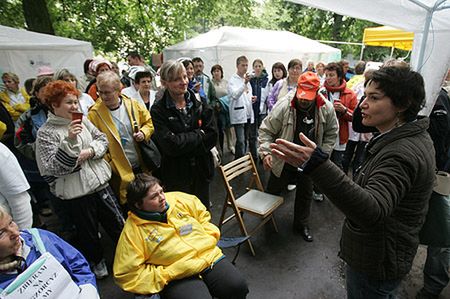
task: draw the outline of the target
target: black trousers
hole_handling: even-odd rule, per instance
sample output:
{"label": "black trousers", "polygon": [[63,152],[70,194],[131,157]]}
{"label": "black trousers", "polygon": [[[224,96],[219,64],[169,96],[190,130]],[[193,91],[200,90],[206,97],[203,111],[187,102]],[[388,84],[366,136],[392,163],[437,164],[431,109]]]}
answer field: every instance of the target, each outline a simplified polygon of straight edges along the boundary
{"label": "black trousers", "polygon": [[99,234],[99,228],[98,224],[100,223],[111,238],[114,244],[117,244],[119,238],[124,224],[124,219],[121,213],[117,200],[110,187],[108,187],[97,192],[71,200],[65,200],[63,201],[70,213],[76,227],[80,250],[89,262],[96,264],[102,260],[103,256],[103,248],[100,241]]}
{"label": "black trousers", "polygon": [[162,299],[202,299],[204,298],[211,299],[211,296],[221,299],[235,299],[246,298],[247,293],[249,292],[247,284],[241,273],[225,258],[215,264],[211,270],[204,274],[197,275],[182,279],[169,282],[164,288],[160,295]]}
{"label": "black trousers", "polygon": [[302,173],[285,166],[279,178],[277,177],[271,172],[266,190],[269,194],[280,195],[282,191],[286,189],[287,185],[291,183],[294,178],[297,187],[296,191],[294,209],[294,215],[293,228],[298,229],[308,224],[311,208],[313,189],[313,183],[310,178]]}
{"label": "black trousers", "polygon": [[193,176],[193,182],[190,184],[167,184],[165,187],[165,191],[179,191],[183,192],[197,196],[209,211],[210,202],[210,198],[209,187],[210,181],[198,174]]}

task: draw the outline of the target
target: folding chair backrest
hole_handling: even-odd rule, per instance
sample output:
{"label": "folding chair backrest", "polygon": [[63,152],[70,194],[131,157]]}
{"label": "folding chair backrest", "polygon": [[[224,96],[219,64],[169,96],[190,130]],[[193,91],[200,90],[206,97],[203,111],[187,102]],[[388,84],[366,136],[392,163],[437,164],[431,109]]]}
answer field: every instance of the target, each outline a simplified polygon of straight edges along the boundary
{"label": "folding chair backrest", "polygon": [[[247,190],[253,187],[254,183],[256,188],[261,191],[264,191],[259,175],[257,171],[256,166],[252,158],[251,153],[246,155],[220,167],[225,184],[228,190],[232,193],[232,189],[230,182],[235,179],[247,173],[251,174],[251,178],[248,187],[247,185]],[[229,194],[230,196],[233,194]]]}

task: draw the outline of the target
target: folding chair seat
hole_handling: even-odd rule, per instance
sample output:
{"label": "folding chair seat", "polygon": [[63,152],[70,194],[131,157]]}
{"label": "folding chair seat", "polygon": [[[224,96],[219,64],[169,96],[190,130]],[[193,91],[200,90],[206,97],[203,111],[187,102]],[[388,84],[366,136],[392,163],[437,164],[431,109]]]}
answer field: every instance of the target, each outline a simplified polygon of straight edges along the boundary
{"label": "folding chair seat", "polygon": [[[219,223],[219,229],[227,222],[236,217],[243,236],[248,237],[247,241],[253,255],[256,255],[250,238],[254,233],[266,223],[271,220],[276,231],[278,231],[273,213],[284,201],[282,197],[265,193],[261,181],[251,154],[246,155],[227,164],[220,166],[220,172],[223,179],[227,194],[223,207]],[[243,217],[244,212],[257,217],[262,220],[249,232],[244,222]],[[246,177],[250,177],[249,182],[243,189],[247,191],[239,197],[230,183],[235,180],[236,183],[243,184]],[[225,219],[226,212],[230,206],[234,212]]]}

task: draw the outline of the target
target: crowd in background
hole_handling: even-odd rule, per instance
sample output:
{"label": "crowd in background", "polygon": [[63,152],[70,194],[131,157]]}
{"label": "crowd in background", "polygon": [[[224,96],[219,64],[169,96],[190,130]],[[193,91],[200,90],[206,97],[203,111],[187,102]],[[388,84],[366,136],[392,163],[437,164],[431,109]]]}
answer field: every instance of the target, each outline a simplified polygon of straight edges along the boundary
{"label": "crowd in background", "polygon": [[[127,55],[129,69],[121,74],[116,64],[103,59],[89,59],[84,62],[84,75],[78,78],[67,69],[40,68],[36,78],[26,80],[21,88],[21,81],[13,71],[1,74],[5,89],[0,92],[0,151],[2,166],[0,172],[0,203],[20,229],[35,227],[46,228],[39,215],[54,213],[61,223],[56,233],[76,246],[86,259],[98,280],[108,275],[98,227],[99,222],[115,244],[119,243],[114,269],[118,284],[127,291],[146,294],[164,292],[167,299],[180,297],[178,286],[163,287],[173,280],[182,279],[200,273],[205,276],[223,257],[216,244],[220,235],[210,223],[209,209],[211,204],[209,186],[215,172],[213,148],[218,148],[221,155],[228,151],[237,159],[248,153],[270,173],[266,191],[275,195],[296,188],[293,227],[307,243],[314,240],[309,221],[312,200],[325,201],[327,193],[322,183],[272,153],[272,145],[279,138],[307,147],[309,139],[347,176],[356,177],[366,157],[368,145],[387,132],[376,130],[361,130],[355,122],[356,112],[365,100],[371,80],[385,81],[374,76],[380,67],[360,60],[351,71],[347,60],[325,63],[292,59],[286,66],[280,61],[267,68],[260,58],[250,62],[244,55],[236,59],[236,73],[225,79],[222,66],[216,63],[207,75],[201,57],[166,61],[157,72],[136,52]],[[172,209],[193,218],[212,242],[191,240],[208,248],[202,259],[209,262],[200,266],[198,259],[188,261],[192,267],[179,266],[171,270],[131,268],[129,260],[139,259],[141,254],[129,255],[128,250],[146,251],[135,244],[130,250],[126,245],[136,235],[141,235],[139,225],[146,221],[166,222],[176,216]],[[448,133],[449,92],[443,88],[430,118],[432,123],[429,130],[436,150],[436,169],[448,172],[450,167]],[[248,290],[242,277],[235,273],[236,281],[223,280],[231,271],[227,264],[216,276],[238,296],[244,298]],[[159,167],[154,168],[144,162],[142,145],[154,142],[161,158]],[[423,296],[438,294],[448,282],[448,274],[440,286],[421,290]],[[152,261],[156,264],[166,258],[160,251],[155,258],[145,251],[142,263]],[[145,206],[147,192],[159,200],[159,206]],[[151,289],[136,280],[141,274],[153,281]],[[448,263],[449,249],[440,248],[434,250]],[[221,298],[228,298],[225,289],[211,291]],[[388,63],[381,68],[408,68],[396,61],[394,67]],[[151,233],[147,237],[158,243],[163,236]],[[386,277],[400,278],[407,266],[394,274]],[[170,263],[179,263],[178,258],[170,257]],[[422,189],[424,198],[430,195]]]}

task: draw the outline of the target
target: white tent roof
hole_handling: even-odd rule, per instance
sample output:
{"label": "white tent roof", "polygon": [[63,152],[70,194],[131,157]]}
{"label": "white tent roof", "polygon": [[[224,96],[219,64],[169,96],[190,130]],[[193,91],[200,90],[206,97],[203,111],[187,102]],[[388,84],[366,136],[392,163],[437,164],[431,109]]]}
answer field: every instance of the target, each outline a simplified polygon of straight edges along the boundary
{"label": "white tent roof", "polygon": [[213,30],[164,49],[164,59],[175,59],[181,57],[191,57],[200,56],[205,62],[205,72],[208,73],[211,66],[217,63],[221,64],[224,69],[225,76],[229,76],[235,72],[235,62],[236,58],[242,55],[246,55],[249,59],[251,64],[253,59],[259,58],[263,61],[269,73],[273,63],[280,61],[286,65],[292,58],[300,58],[305,65],[307,59],[315,62],[322,61],[328,62],[340,59],[340,50],[332,47],[290,32],[284,31],[265,30],[225,26],[218,29]]}
{"label": "white tent roof", "polygon": [[35,77],[40,66],[46,65],[51,67],[55,70],[65,67],[79,76],[83,74],[83,63],[86,58],[92,57],[93,48],[90,42],[82,41],[18,29],[8,27],[0,25],[0,71],[11,71],[17,74],[22,81],[28,78]]}
{"label": "white tent roof", "polygon": [[427,96],[427,105],[421,113],[428,115],[432,108],[436,99],[444,77],[450,65],[450,0],[379,0],[375,1],[367,0],[343,0],[339,1],[319,0],[290,0],[290,1],[321,9],[335,12],[339,14],[361,19],[365,19],[377,23],[391,26],[405,30],[414,32],[414,41],[411,62],[412,66],[422,74],[425,80]]}

